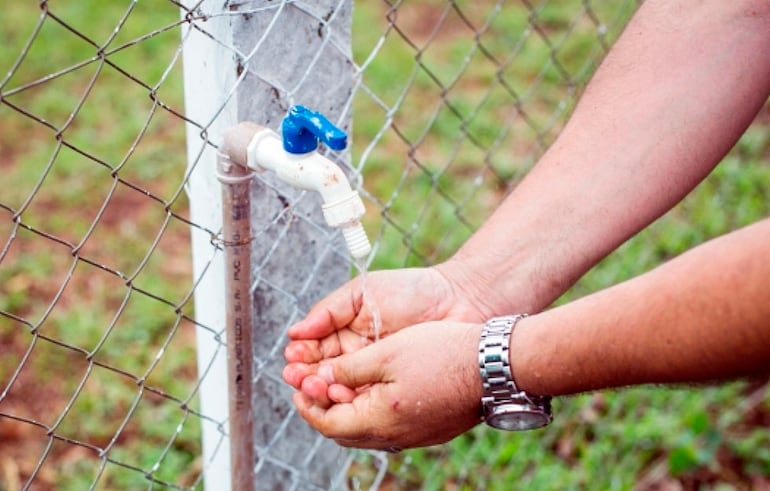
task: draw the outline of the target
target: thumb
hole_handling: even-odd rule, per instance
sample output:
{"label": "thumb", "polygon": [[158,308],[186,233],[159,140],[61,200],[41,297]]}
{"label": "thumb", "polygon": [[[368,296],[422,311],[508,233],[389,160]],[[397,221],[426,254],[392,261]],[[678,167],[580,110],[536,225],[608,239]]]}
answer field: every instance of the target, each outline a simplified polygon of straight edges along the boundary
{"label": "thumb", "polygon": [[348,354],[344,354],[329,360],[321,361],[317,374],[330,385],[335,384],[340,384],[353,389],[370,384],[386,382],[385,378],[386,374],[383,349],[381,349],[381,343],[375,343],[360,350]]}
{"label": "thumb", "polygon": [[289,328],[288,335],[291,339],[320,339],[346,327],[354,320],[360,308],[359,304],[360,300],[356,296],[355,280],[352,280],[336,290],[312,307],[304,319]]}

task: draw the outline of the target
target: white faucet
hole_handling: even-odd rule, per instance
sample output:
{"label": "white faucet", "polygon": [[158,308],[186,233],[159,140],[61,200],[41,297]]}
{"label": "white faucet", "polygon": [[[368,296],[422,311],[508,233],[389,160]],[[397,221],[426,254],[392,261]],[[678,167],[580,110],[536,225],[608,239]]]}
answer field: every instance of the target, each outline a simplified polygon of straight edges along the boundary
{"label": "white faucet", "polygon": [[[302,106],[293,106],[282,124],[282,137],[272,130],[249,123],[242,123],[226,138],[225,146],[235,161],[256,171],[272,170],[278,178],[297,188],[319,192],[323,202],[323,215],[329,226],[341,229],[350,253],[356,259],[366,258],[371,250],[371,245],[360,221],[365,212],[365,207],[358,193],[352,189],[346,176],[340,167],[316,151],[319,139],[333,150],[343,150],[347,143],[347,136],[343,131],[331,124],[323,115],[309,110]],[[244,156],[239,149],[250,135]]]}

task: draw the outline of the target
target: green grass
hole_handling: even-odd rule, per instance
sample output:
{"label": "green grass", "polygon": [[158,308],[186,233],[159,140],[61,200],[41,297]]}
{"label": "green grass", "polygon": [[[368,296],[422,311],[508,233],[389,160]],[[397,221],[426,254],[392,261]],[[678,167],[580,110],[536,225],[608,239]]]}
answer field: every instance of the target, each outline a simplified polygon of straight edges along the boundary
{"label": "green grass", "polygon": [[[38,489],[82,490],[98,482],[97,489],[142,489],[155,480],[183,487],[194,484],[200,472],[200,422],[184,405],[200,410],[194,394],[197,379],[192,323],[179,315],[192,316],[192,305],[183,302],[191,285],[188,225],[168,212],[186,216],[187,200],[179,191],[185,171],[183,121],[161,107],[182,108],[181,62],[175,58],[179,44],[179,11],[171,2],[137,3],[126,18],[131,1],[95,2],[47,2],[48,13],[28,50],[23,49],[44,14],[36,2],[16,2],[4,8],[0,29],[0,76],[4,77],[24,53],[19,66],[2,84],[3,102],[0,106],[0,147],[3,151],[0,241],[11,244],[0,265],[0,310],[25,321],[0,316],[0,336],[10,348],[0,360],[0,388],[16,377],[10,391],[0,402],[0,412],[47,425],[56,436],[34,482]],[[13,457],[23,483],[42,456],[39,445],[49,440],[44,435],[6,442],[0,453]],[[12,485],[0,476],[0,490]],[[23,358],[28,346],[34,346],[28,359]],[[17,213],[20,227],[10,220]]]}
{"label": "green grass", "polygon": [[[549,2],[547,8],[530,10],[523,5],[507,5],[495,13],[492,2],[475,3],[472,9],[460,2],[457,8],[448,7],[441,1],[400,4],[395,16],[396,28],[389,32],[373,60],[369,56],[380,35],[368,26],[382,21],[388,10],[382,5],[357,5],[354,27],[354,58],[365,67],[362,83],[376,94],[376,99],[361,93],[354,101],[354,114],[366,114],[367,118],[356,118],[354,137],[354,156],[367,147],[364,178],[375,211],[368,226],[379,230],[384,241],[395,244],[394,235],[401,235],[407,246],[405,255],[400,247],[378,255],[376,266],[389,267],[420,264],[444,259],[472,232],[504,194],[511,181],[522,176],[558,132],[580,89],[601,57],[602,50],[632,11],[631,5],[619,10],[617,3],[593,5],[590,13],[581,13],[583,3],[575,1]],[[392,113],[393,123],[385,132],[381,131],[387,113]],[[421,209],[416,220],[405,210]],[[605,24],[606,34],[599,34],[597,23]],[[452,230],[451,238],[437,231]],[[419,236],[410,236],[412,229],[419,230]]]}
{"label": "green grass", "polygon": [[[19,69],[1,88],[5,97],[0,105],[1,188],[0,247],[14,233],[14,243],[0,263],[0,309],[27,322],[0,317],[0,340],[8,347],[0,359],[0,388],[24,365],[14,389],[0,403],[0,411],[55,427],[56,434],[93,447],[55,441],[36,483],[58,489],[128,489],[148,488],[150,478],[184,487],[193,484],[200,471],[200,421],[177,402],[189,398],[197,377],[191,326],[192,305],[182,302],[190,289],[189,230],[168,211],[185,216],[183,122],[162,107],[183,108],[178,29],[161,30],[180,19],[172,3],[138,2],[115,38],[107,43],[131,2],[51,2],[50,12],[106,49],[111,66],[94,59],[98,49],[48,18]],[[396,26],[363,73],[363,82],[376,99],[361,91],[354,100],[353,162],[366,153],[363,170],[368,212],[366,226],[379,245],[374,269],[430,264],[448,257],[469,236],[552,141],[601,56],[601,43],[609,44],[633,9],[613,2],[551,1],[531,11],[524,2],[509,2],[492,18],[492,1],[456,0],[457,10],[440,0],[400,3]],[[479,429],[445,446],[391,456],[388,481],[396,489],[461,489],[629,489],[644,476],[661,474],[686,485],[749,487],[753,478],[770,476],[770,442],[763,428],[752,422],[770,414],[767,393],[751,409],[740,405],[750,391],[746,382],[707,388],[645,388],[560,399],[556,405],[557,421],[546,431],[514,435]],[[766,111],[714,173],[679,206],[601,263],[563,298],[564,302],[638,274],[705,240],[769,215],[770,209],[770,119]],[[10,2],[0,21],[0,77],[10,69],[42,13],[35,2]],[[355,2],[353,53],[362,65],[379,40],[387,7],[382,2]],[[30,429],[25,439],[0,441],[0,465],[7,454],[29,475],[48,441],[43,430]],[[363,455],[354,469],[355,478],[365,487],[374,466]],[[81,68],[35,86],[23,87],[56,71],[87,61]],[[21,222],[41,233],[14,226],[12,215],[18,212]],[[100,460],[94,448],[107,449],[109,460]],[[140,380],[170,397],[140,387]],[[394,124],[380,132],[389,113]],[[32,119],[12,109],[11,104],[33,115]],[[8,420],[0,415],[0,436]]]}
{"label": "green grass", "polygon": [[[354,155],[367,148],[363,184],[371,199],[367,228],[379,232],[380,251],[374,261],[374,269],[430,264],[448,257],[503,198],[510,182],[522,177],[557,133],[601,57],[601,43],[610,46],[632,9],[617,10],[616,2],[591,2],[592,15],[575,16],[586,3],[575,1],[548,2],[544,8],[532,12],[520,4],[506,4],[485,30],[474,33],[452,9],[444,13],[445,2],[402,3],[396,21],[399,31],[390,32],[378,55],[365,70],[363,80],[387,107],[362,94],[355,100],[355,119]],[[713,387],[643,388],[560,399],[556,407],[557,420],[549,430],[520,434],[507,434],[479,429],[442,447],[413,451],[391,458],[389,483],[400,489],[629,489],[646,476],[655,476],[651,485],[673,478],[686,486],[745,488],[756,478],[769,476],[768,453],[761,449],[767,433],[750,423],[752,413],[768,414],[768,395],[752,411],[741,407],[748,390],[745,382]],[[766,110],[715,172],[677,207],[598,265],[559,301],[564,302],[635,276],[706,240],[770,215],[770,124]],[[360,63],[367,58],[378,34],[370,27],[386,8],[357,4],[358,25],[354,25],[355,54]],[[476,26],[484,25],[490,2],[456,2]],[[393,126],[381,133],[385,111],[393,110]],[[472,40],[476,34],[487,53],[481,53]],[[444,25],[434,31],[432,22],[444,17]],[[600,35],[596,19],[607,27]],[[403,83],[407,76],[414,77],[410,86]]]}

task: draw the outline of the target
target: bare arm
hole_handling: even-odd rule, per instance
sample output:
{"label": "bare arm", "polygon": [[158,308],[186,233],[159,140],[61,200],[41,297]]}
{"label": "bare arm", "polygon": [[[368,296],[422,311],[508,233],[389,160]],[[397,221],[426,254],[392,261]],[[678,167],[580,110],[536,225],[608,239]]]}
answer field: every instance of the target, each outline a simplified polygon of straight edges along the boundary
{"label": "bare arm", "polygon": [[[386,335],[409,325],[438,319],[480,322],[492,316],[521,311],[538,312],[549,305],[604,256],[674,205],[707,175],[731,147],[770,94],[770,3],[765,0],[646,0],[591,81],[567,126],[543,158],[477,233],[446,263],[423,270],[372,274],[369,287],[377,304],[388,306],[382,317]],[[283,375],[288,383],[327,404],[326,385],[314,375],[318,361],[360,348],[360,333],[366,333],[370,318],[354,281],[323,300],[288,333],[294,340],[285,351],[289,365]]]}
{"label": "bare arm", "polygon": [[543,158],[484,225],[442,269],[491,316],[517,310],[538,311],[548,305],[608,253],[677,203],[712,170],[749,124],[770,93],[770,3],[763,1],[647,1],[642,5],[589,84],[567,126]]}
{"label": "bare arm", "polygon": [[770,372],[770,218],[703,245],[642,276],[523,321],[516,328],[511,344],[514,351],[512,362],[516,380],[524,389],[543,394],[567,394],[601,388],[648,383],[702,382]]}
{"label": "bare arm", "polygon": [[[576,301],[519,321],[511,339],[512,374],[518,386],[535,394],[559,395],[638,384],[698,382],[770,373],[770,218],[705,244],[644,275]],[[424,324],[405,329],[369,347],[325,362],[318,373],[336,390],[339,403],[323,410],[300,391],[294,396],[298,410],[314,427],[345,445],[374,448],[422,446],[446,441],[478,424],[482,391],[478,368],[477,350],[480,324],[444,323],[438,331],[434,324]]]}

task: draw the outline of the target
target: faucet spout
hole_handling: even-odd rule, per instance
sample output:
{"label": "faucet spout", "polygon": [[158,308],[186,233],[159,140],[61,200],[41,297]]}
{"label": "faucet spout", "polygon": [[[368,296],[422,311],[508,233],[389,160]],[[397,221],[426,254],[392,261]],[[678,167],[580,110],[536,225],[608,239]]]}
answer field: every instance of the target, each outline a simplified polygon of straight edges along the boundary
{"label": "faucet spout", "polygon": [[353,192],[348,180],[341,168],[315,151],[302,154],[285,153],[281,139],[273,130],[263,129],[255,134],[247,148],[247,166],[257,171],[264,170],[272,171],[282,180],[298,188],[313,191],[319,192],[324,203],[333,203],[342,199]]}
{"label": "faucet spout", "polygon": [[304,153],[291,153],[286,151],[281,137],[272,130],[250,123],[242,123],[230,131],[230,137],[225,139],[225,151],[233,162],[257,171],[272,171],[281,180],[300,189],[318,192],[323,200],[322,210],[325,220],[329,226],[341,229],[350,253],[356,259],[366,258],[371,251],[371,245],[361,223],[361,219],[365,212],[365,207],[357,191],[352,188],[347,177],[340,167],[314,150]]}

